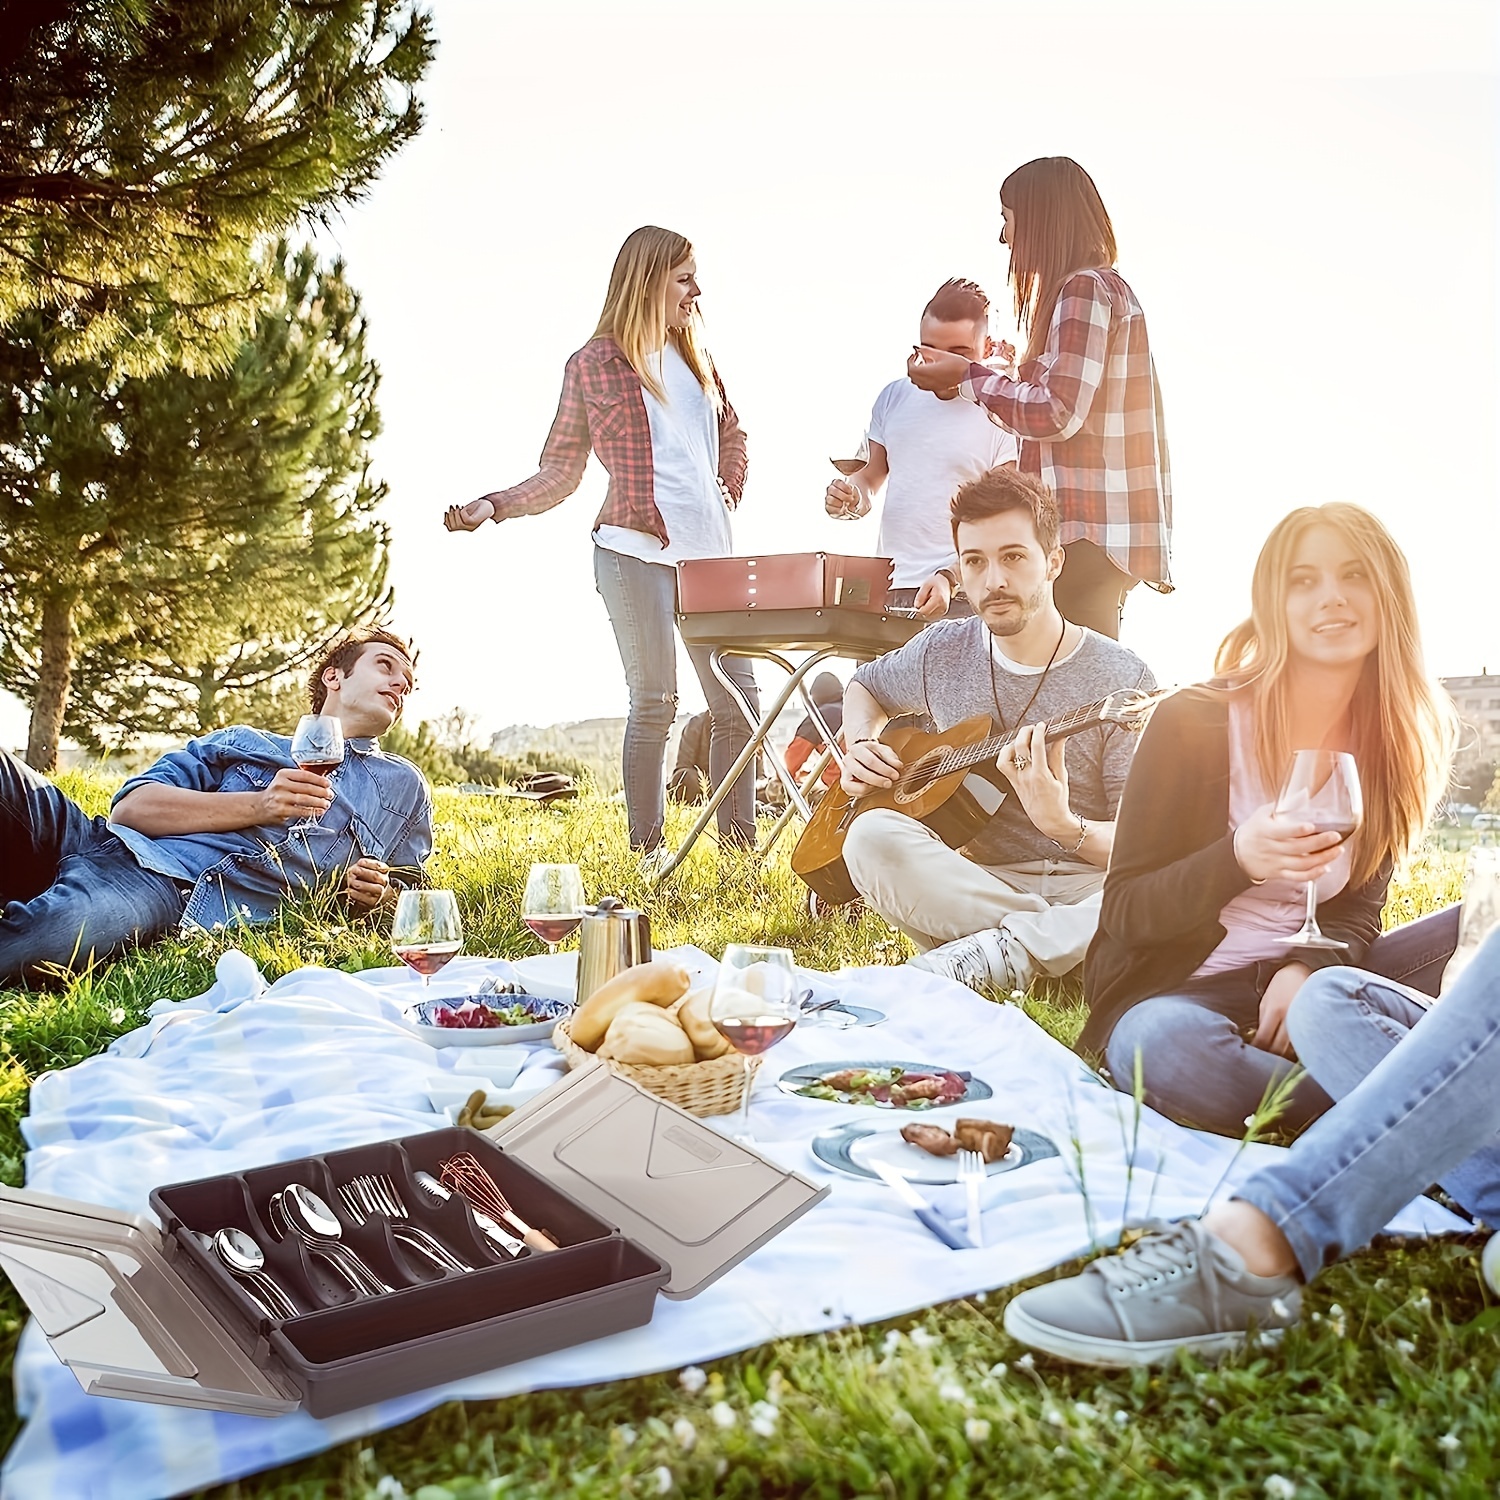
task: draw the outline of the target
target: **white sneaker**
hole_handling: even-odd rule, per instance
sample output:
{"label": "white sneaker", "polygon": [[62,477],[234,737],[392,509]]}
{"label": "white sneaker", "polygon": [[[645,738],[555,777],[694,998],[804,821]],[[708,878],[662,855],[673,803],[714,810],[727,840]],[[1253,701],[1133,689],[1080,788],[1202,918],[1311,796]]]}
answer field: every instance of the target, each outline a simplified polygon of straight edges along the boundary
{"label": "white sneaker", "polygon": [[940,945],[907,961],[911,966],[949,978],[976,990],[991,987],[1007,992],[1027,989],[1033,976],[1029,955],[1001,928],[992,928]]}

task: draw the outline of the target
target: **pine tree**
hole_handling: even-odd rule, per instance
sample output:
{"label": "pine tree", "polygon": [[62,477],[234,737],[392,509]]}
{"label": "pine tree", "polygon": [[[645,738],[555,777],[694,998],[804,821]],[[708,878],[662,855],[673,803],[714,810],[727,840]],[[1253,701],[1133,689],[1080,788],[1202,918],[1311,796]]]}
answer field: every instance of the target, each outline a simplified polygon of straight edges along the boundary
{"label": "pine tree", "polygon": [[213,727],[246,707],[246,694],[272,694],[339,630],[386,611],[387,529],[372,516],[386,491],[370,474],[369,447],[379,430],[377,368],[366,352],[364,315],[340,263],[321,269],[311,250],[290,251],[284,242],[257,261],[256,275],[267,290],[254,328],[223,373],[193,376],[179,371],[111,378],[107,366],[51,363],[46,344],[15,336],[0,349],[0,387],[10,398],[0,433],[0,683],[33,701],[28,763],[50,770],[64,729],[96,748],[152,731],[178,734]]}
{"label": "pine tree", "polygon": [[419,130],[422,115],[414,93],[435,48],[430,16],[405,0],[0,0],[0,324],[34,310],[60,361],[107,362],[136,374],[172,365],[202,371],[231,357],[260,300],[252,249],[307,216],[322,216],[365,191],[388,158]]}

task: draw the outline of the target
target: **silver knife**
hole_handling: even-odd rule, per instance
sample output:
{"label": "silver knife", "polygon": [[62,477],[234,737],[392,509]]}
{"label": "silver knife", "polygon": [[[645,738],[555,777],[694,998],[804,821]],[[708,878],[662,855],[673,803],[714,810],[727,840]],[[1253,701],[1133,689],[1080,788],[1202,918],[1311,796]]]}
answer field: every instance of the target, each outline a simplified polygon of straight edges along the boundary
{"label": "silver knife", "polygon": [[871,1160],[868,1164],[870,1169],[907,1204],[912,1208],[918,1220],[952,1250],[971,1248],[921,1196],[903,1176],[887,1163],[879,1160]]}

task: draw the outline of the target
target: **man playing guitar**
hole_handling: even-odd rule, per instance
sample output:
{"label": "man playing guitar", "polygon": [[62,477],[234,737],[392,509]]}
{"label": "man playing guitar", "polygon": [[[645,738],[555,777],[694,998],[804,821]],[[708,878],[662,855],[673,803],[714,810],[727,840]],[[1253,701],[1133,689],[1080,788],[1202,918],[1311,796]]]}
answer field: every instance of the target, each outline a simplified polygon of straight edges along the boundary
{"label": "man playing guitar", "polygon": [[846,765],[840,785],[854,799],[894,786],[903,768],[896,751],[877,737],[893,715],[927,713],[940,733],[978,714],[990,714],[1003,734],[1025,726],[995,761],[994,785],[973,788],[999,804],[988,826],[957,851],[915,818],[876,806],[852,818],[842,852],[849,876],[864,899],[925,951],[911,962],[969,985],[1024,990],[1037,974],[1064,975],[1081,963],[1096,926],[1100,891],[1112,844],[1115,813],[1135,744],[1131,731],[1110,722],[1049,743],[1045,724],[1121,689],[1152,691],[1155,680],[1142,659],[1110,639],[1064,620],[1053,602],[1053,584],[1064,563],[1056,502],[1038,479],[1001,467],[960,487],[950,506],[962,584],[979,618],[936,623],[898,650],[857,670],[845,694]]}

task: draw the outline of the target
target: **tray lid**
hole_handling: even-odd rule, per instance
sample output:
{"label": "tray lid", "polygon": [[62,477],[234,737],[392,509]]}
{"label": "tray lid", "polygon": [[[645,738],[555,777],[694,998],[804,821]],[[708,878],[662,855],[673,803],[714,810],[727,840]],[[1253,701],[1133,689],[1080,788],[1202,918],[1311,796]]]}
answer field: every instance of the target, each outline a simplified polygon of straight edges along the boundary
{"label": "tray lid", "polygon": [[95,1394],[268,1416],[296,1410],[300,1401],[253,1361],[167,1261],[163,1232],[149,1219],[34,1191],[0,1186],[0,1262],[61,1360],[72,1369],[85,1391]]}
{"label": "tray lid", "polygon": [[672,1272],[662,1292],[673,1299],[694,1296],[830,1192],[754,1151],[723,1136],[692,1115],[596,1062],[572,1072],[486,1133],[506,1152],[568,1193],[663,1260]]}

